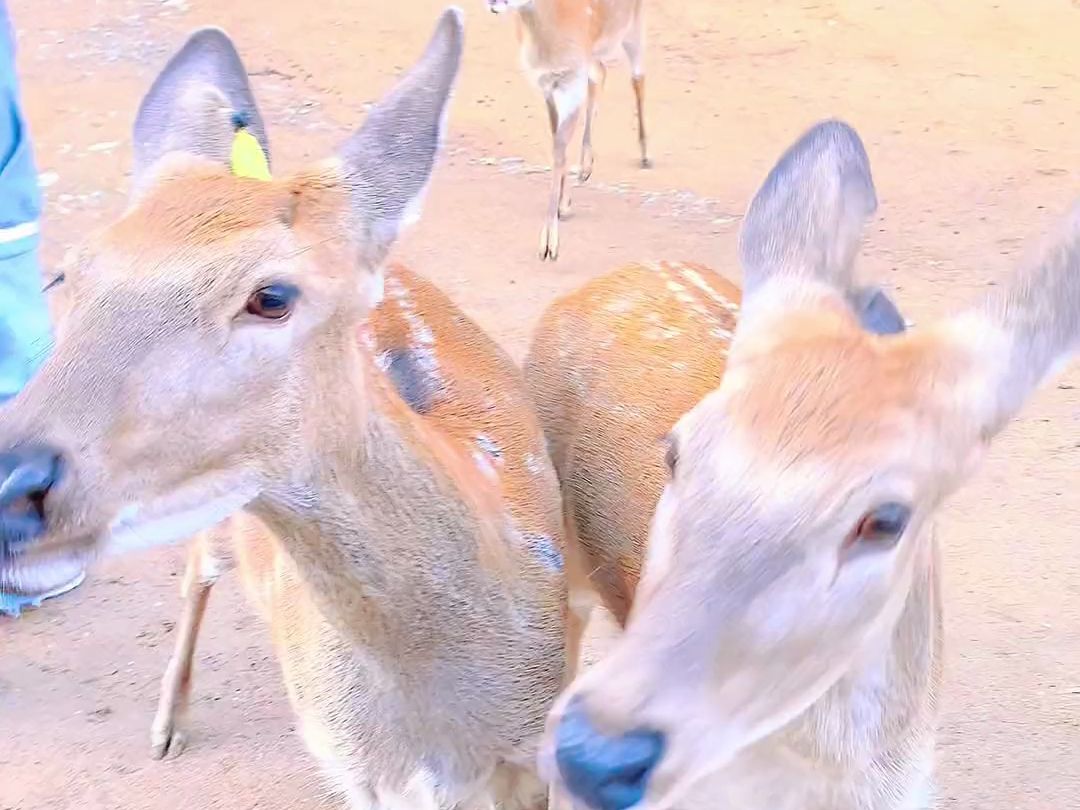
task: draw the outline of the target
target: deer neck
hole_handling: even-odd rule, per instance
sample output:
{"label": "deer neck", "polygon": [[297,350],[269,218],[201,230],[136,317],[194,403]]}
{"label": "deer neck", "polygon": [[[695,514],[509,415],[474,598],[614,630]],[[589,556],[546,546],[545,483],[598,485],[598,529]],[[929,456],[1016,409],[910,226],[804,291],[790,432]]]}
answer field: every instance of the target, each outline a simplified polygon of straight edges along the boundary
{"label": "deer neck", "polygon": [[545,603],[543,587],[520,571],[510,538],[512,528],[495,481],[433,427],[409,410],[364,350],[350,347],[349,378],[331,387],[344,393],[327,402],[311,401],[306,431],[309,450],[305,464],[253,504],[252,511],[269,525],[295,563],[319,609],[345,639],[401,669],[403,665],[417,672],[437,657],[474,651],[533,622],[552,607]]}
{"label": "deer neck", "polygon": [[[912,798],[928,787],[936,714],[936,698],[941,678],[943,633],[937,544],[929,527],[907,599],[898,622],[868,649],[827,693],[780,735],[784,747],[812,766],[807,772],[831,785],[823,789],[835,792],[837,783],[843,784],[845,794],[867,798],[865,803],[853,802],[852,807],[908,807]],[[891,801],[879,804],[867,797],[890,797]]]}
{"label": "deer neck", "polygon": [[529,46],[539,51],[546,51],[550,44],[558,39],[558,24],[552,4],[543,0],[535,0],[517,9],[518,29],[518,37]]}

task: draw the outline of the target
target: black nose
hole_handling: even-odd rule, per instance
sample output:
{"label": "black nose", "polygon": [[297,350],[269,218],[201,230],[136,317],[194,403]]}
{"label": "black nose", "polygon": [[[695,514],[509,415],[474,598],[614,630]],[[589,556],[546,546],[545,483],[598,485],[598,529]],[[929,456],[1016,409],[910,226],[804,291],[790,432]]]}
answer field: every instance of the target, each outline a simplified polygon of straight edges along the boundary
{"label": "black nose", "polygon": [[0,556],[10,553],[18,546],[43,534],[45,529],[45,500],[51,488],[59,482],[62,472],[61,456],[53,449],[40,445],[28,445],[0,455]]}
{"label": "black nose", "polygon": [[556,731],[556,763],[568,789],[580,800],[596,810],[626,810],[643,800],[651,774],[664,755],[664,736],[657,731],[637,730],[615,737],[604,736],[592,726],[581,703],[575,701],[568,708]]}

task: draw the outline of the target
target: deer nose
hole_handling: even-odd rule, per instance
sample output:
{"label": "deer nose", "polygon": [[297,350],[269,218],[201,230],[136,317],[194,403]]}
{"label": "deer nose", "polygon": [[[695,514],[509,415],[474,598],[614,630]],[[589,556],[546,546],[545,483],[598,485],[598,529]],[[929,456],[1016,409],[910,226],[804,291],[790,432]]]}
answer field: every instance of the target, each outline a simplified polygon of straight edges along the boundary
{"label": "deer nose", "polygon": [[0,454],[0,556],[13,550],[19,545],[34,539],[44,533],[46,527],[45,510],[45,499],[49,492],[60,480],[62,473],[62,460],[59,452],[42,445],[29,445]]}
{"label": "deer nose", "polygon": [[660,732],[641,729],[618,736],[607,736],[595,730],[580,701],[574,701],[568,708],[556,731],[556,763],[569,791],[588,806],[597,810],[625,810],[643,801],[651,774],[664,754],[664,737]]}

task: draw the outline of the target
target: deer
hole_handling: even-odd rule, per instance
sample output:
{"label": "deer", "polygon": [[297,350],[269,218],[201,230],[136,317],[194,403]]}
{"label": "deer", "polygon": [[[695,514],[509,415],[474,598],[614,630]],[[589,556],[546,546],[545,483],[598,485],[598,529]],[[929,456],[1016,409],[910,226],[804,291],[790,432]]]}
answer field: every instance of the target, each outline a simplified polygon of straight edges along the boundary
{"label": "deer", "polygon": [[570,214],[571,197],[567,179],[567,147],[578,125],[584,103],[585,109],[581,164],[579,179],[584,184],[591,177],[594,165],[592,130],[608,67],[624,52],[630,64],[636,106],[641,168],[651,167],[644,116],[645,73],[644,66],[644,29],[643,0],[487,0],[489,10],[495,14],[513,13],[522,64],[527,75],[544,96],[553,140],[552,179],[545,222],[541,232],[539,254],[541,260],[557,260],[560,246],[559,221]]}
{"label": "deer", "polygon": [[[548,793],[536,770],[546,715],[564,682],[566,597],[559,490],[520,371],[500,348],[432,283],[385,259],[402,230],[416,219],[433,172],[461,59],[464,26],[458,10],[443,13],[424,52],[334,156],[288,175],[272,176],[266,130],[236,46],[221,29],[201,29],[171,58],[144,98],[135,121],[133,195],[126,210],[74,254],[63,274],[55,350],[33,381],[0,413],[0,580],[6,588],[43,567],[192,539],[185,608],[154,731],[154,754],[182,748],[192,652],[213,580],[234,563],[257,610],[266,617],[301,737],[331,782],[355,809],[530,810],[546,806]],[[231,170],[241,134],[263,154],[241,160],[251,174]]]}
{"label": "deer", "polygon": [[947,498],[973,474],[991,442],[1043,382],[1068,361],[1080,341],[1080,204],[1009,281],[949,318],[909,330],[885,290],[857,284],[854,267],[864,224],[878,206],[866,148],[849,124],[830,119],[806,131],[775,164],[748,206],[739,237],[742,288],[699,264],[662,262],[619,269],[556,301],[539,320],[525,369],[562,487],[567,523],[567,587],[588,586],[624,628],[608,649],[561,694],[550,715],[541,757],[543,774],[590,810],[664,810],[707,795],[705,806],[754,810],[926,810],[934,806],[934,744],[943,655],[941,570],[932,518]]}

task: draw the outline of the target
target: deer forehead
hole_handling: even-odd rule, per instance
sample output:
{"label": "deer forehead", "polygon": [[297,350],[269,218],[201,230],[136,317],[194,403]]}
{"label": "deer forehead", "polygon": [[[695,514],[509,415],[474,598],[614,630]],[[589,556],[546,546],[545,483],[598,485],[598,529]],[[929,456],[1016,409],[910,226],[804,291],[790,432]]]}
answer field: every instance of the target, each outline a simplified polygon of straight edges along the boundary
{"label": "deer forehead", "polygon": [[[210,266],[216,277],[227,280],[228,275],[244,274],[269,261],[285,271],[291,261],[346,241],[345,199],[333,167],[283,180],[264,181],[235,177],[223,168],[196,160],[177,165],[169,164],[172,172],[162,177],[93,244],[89,252],[96,271],[133,280],[167,273],[174,282],[190,278],[208,282]],[[347,272],[349,263],[320,262],[320,270]]]}
{"label": "deer forehead", "polygon": [[756,493],[809,503],[838,500],[874,479],[888,480],[905,489],[918,477],[934,468],[938,447],[935,438],[941,434],[940,413],[920,395],[919,363],[900,337],[888,343],[854,329],[846,330],[782,340],[759,354],[743,351],[729,367],[720,389],[703,400],[678,426],[680,459],[700,452],[707,474],[734,483],[750,497]]}

